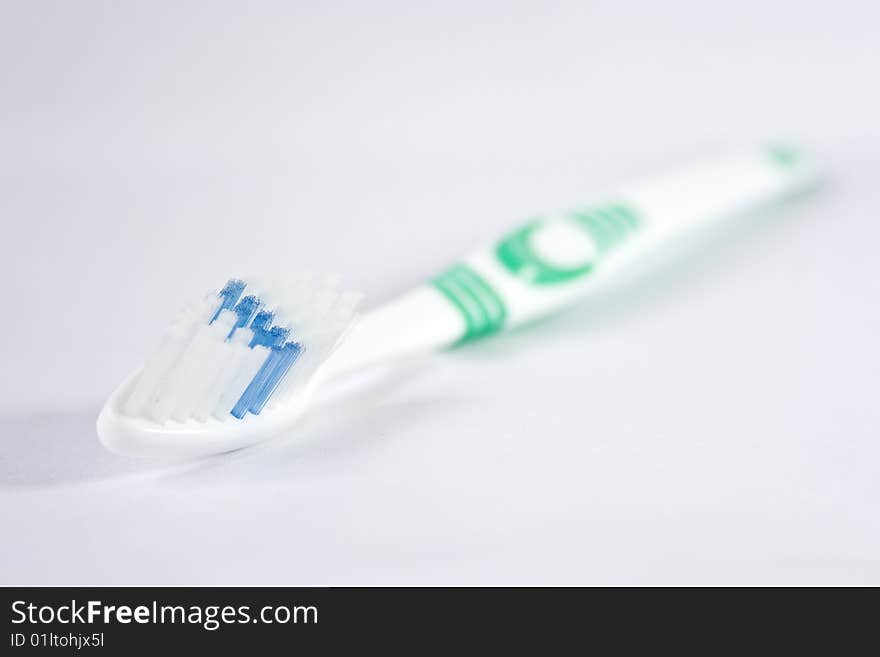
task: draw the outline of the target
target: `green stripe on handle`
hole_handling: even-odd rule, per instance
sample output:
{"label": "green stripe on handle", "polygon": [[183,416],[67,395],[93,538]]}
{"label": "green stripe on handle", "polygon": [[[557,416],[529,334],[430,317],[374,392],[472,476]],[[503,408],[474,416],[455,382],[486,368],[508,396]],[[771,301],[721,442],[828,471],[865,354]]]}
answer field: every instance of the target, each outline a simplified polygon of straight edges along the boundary
{"label": "green stripe on handle", "polygon": [[478,274],[468,266],[460,264],[453,267],[433,280],[431,284],[444,295],[461,314],[465,321],[465,332],[456,344],[459,344],[497,333],[503,329],[507,315],[506,306],[495,290]]}

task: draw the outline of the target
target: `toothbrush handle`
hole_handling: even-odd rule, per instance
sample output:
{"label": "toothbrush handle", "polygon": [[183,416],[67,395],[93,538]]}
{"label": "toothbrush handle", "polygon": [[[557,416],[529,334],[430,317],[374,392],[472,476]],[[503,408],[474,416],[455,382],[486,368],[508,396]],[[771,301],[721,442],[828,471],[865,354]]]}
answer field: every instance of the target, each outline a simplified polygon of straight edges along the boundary
{"label": "toothbrush handle", "polygon": [[535,218],[502,237],[498,242],[463,259],[427,284],[366,315],[353,334],[340,348],[339,368],[348,369],[364,361],[380,360],[397,355],[446,347],[486,337],[553,312],[597,288],[641,256],[700,227],[811,188],[818,180],[818,171],[808,160],[788,148],[766,148],[747,151],[682,169],[665,176],[623,188],[599,202],[574,211]]}

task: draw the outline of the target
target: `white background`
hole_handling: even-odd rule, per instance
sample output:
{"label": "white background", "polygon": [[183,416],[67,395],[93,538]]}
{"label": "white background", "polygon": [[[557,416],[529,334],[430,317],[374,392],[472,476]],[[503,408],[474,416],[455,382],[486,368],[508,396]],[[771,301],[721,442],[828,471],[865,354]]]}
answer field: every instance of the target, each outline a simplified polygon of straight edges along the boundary
{"label": "white background", "polygon": [[[880,583],[880,275],[879,13],[875,2],[350,2],[7,2],[0,3],[0,215],[3,221],[0,431],[0,584],[309,584]],[[284,441],[247,452],[174,468],[127,461],[101,451],[93,425],[103,399],[152,346],[179,305],[234,274],[290,267],[336,271],[378,303],[434,274],[465,252],[535,213],[572,207],[615,183],[730,146],[774,137],[796,138],[829,165],[829,183],[821,193],[761,222],[752,222],[693,258],[533,328],[414,364],[372,391],[322,409]]]}

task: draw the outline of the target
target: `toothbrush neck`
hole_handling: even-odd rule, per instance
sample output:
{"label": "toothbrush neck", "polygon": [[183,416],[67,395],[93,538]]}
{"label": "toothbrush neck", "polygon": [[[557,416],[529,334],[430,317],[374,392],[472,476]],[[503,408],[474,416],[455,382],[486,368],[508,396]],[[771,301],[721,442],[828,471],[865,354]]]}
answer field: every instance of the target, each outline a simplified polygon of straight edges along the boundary
{"label": "toothbrush neck", "polygon": [[462,317],[433,286],[422,285],[395,299],[362,315],[343,338],[340,344],[321,369],[321,378],[330,378],[375,364],[434,351],[453,345],[461,336],[465,329]]}

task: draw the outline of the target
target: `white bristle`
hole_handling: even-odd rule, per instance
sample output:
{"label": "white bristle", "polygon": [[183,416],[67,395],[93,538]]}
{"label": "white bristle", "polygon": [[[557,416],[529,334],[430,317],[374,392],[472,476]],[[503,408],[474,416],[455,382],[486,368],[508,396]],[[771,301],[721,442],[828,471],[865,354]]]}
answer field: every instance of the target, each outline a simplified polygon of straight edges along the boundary
{"label": "white bristle", "polygon": [[232,323],[221,317],[203,332],[203,345],[194,345],[193,350],[199,349],[197,356],[198,360],[192,364],[190,371],[186,373],[187,381],[177,400],[171,418],[180,421],[185,421],[192,415],[195,405],[219,373],[220,369],[225,361],[225,355],[228,351],[225,344],[225,340],[232,327]]}
{"label": "white bristle", "polygon": [[123,406],[124,412],[129,415],[135,416],[141,414],[144,410],[161,378],[178,358],[185,348],[189,334],[188,327],[175,326],[170,328],[156,352],[147,362],[138,377]]}
{"label": "white bristle", "polygon": [[[125,403],[124,412],[130,415],[139,415],[144,413],[156,393],[158,387],[185,351],[198,328],[206,321],[210,304],[204,300],[202,303],[184,310],[170,327],[157,352],[147,361]],[[215,299],[212,306],[216,307],[217,303]]]}
{"label": "white bristle", "polygon": [[230,412],[246,388],[267,358],[270,350],[266,347],[258,346],[248,350],[240,366],[226,389],[223,393],[214,411],[215,417],[224,421],[232,418]]}
{"label": "white bristle", "polygon": [[270,408],[286,401],[294,391],[308,379],[333,350],[351,324],[357,306],[363,298],[362,294],[355,292],[345,292],[338,296],[334,304],[328,308],[323,317],[305,322],[303,339],[309,346],[300,357],[294,369],[281,383],[269,403]]}
{"label": "white bristle", "polygon": [[205,421],[211,415],[218,404],[221,395],[231,383],[238,372],[249,350],[248,345],[253,335],[251,329],[238,330],[229,342],[229,348],[224,350],[221,356],[222,362],[218,363],[217,372],[198,400],[194,404],[193,416],[196,420]]}

